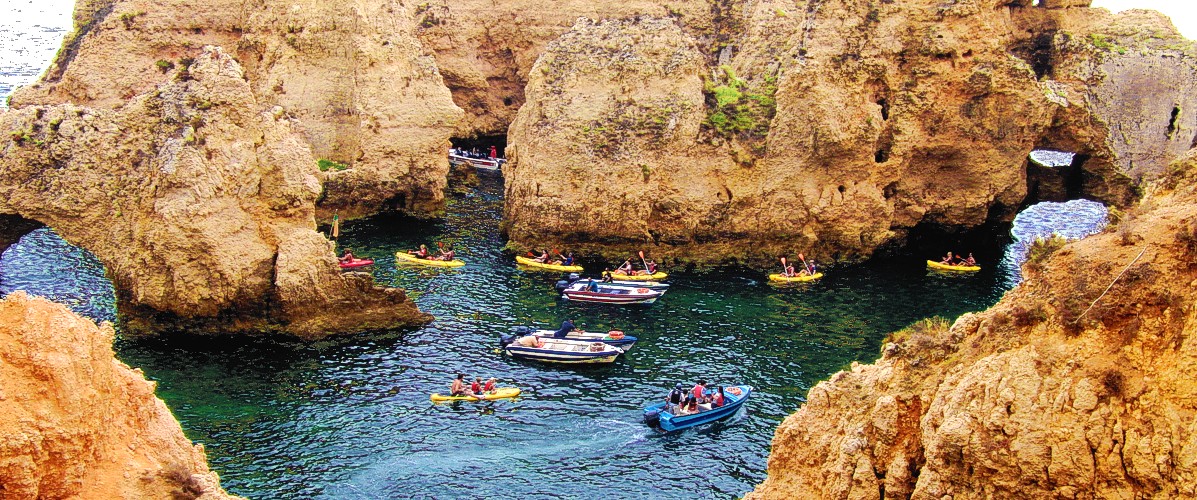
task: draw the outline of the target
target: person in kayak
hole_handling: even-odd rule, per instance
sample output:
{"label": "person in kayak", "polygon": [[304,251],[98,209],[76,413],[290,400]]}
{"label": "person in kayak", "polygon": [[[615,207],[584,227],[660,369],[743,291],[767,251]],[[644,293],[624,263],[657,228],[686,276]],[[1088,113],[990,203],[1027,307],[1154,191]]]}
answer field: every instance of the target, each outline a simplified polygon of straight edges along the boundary
{"label": "person in kayak", "polygon": [[549,255],[547,251],[543,251],[540,255],[533,258],[534,261],[541,263],[549,263]]}
{"label": "person in kayak", "polygon": [[619,273],[629,276],[633,274],[631,259],[627,259],[616,271]]}
{"label": "person in kayak", "polygon": [[350,249],[346,248],[343,255],[339,258],[339,262],[344,263],[349,263],[356,259]]}
{"label": "person in kayak", "polygon": [[605,268],[602,274],[601,281],[605,283],[609,283],[613,282],[613,278],[611,274],[611,270],[609,268]]}
{"label": "person in kayak", "polygon": [[458,373],[456,377],[451,384],[450,389],[450,396],[464,396],[473,395],[468,393],[464,383],[464,374]]}
{"label": "person in kayak", "polygon": [[483,394],[483,385],[480,377],[475,377],[475,380],[471,383],[470,390],[471,395],[480,396]]}
{"label": "person in kayak", "polygon": [[565,338],[567,334],[577,329],[571,319],[566,319],[558,330],[553,333],[553,338]]}
{"label": "person in kayak", "polygon": [[420,258],[426,259],[430,256],[428,250],[424,244],[421,244],[418,250],[412,250],[407,252],[410,254],[416,256]]}
{"label": "person in kayak", "polygon": [[952,253],[953,252],[949,251],[946,256],[942,259],[940,263],[942,264],[949,265],[955,265],[953,262],[954,258]]}
{"label": "person in kayak", "polygon": [[649,260],[645,262],[646,266],[646,274],[649,275],[655,274],[657,271],[657,265],[654,260]]}
{"label": "person in kayak", "polygon": [[794,266],[788,263],[784,267],[782,274],[785,277],[794,277],[795,273]]}
{"label": "person in kayak", "polygon": [[961,265],[968,266],[974,266],[976,265],[976,261],[971,252],[970,252],[967,258],[961,261]]}
{"label": "person in kayak", "polygon": [[436,257],[430,258],[430,260],[450,261],[454,260],[455,254],[451,247],[447,250],[441,249]]}
{"label": "person in kayak", "polygon": [[493,394],[496,390],[496,385],[497,379],[491,376],[486,382],[483,388],[484,393],[489,394]]}
{"label": "person in kayak", "polygon": [[570,266],[574,265],[574,257],[572,252],[567,252],[566,256],[559,253],[558,252],[557,256],[562,258],[558,265]]}
{"label": "person in kayak", "polygon": [[803,272],[805,275],[812,276],[817,272],[815,265],[815,262],[812,258],[806,265]]}

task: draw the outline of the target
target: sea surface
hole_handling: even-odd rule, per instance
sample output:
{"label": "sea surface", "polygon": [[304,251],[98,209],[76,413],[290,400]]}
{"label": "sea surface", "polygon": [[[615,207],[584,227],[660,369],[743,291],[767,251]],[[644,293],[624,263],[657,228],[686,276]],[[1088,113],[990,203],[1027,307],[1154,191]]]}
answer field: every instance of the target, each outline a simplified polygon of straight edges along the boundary
{"label": "sea surface", "polygon": [[7,108],[7,97],[16,87],[34,82],[48,66],[60,46],[62,39],[71,27],[71,12],[74,2],[70,0],[6,0],[0,7],[0,72],[0,110]]}
{"label": "sea surface", "polygon": [[[482,185],[465,196],[450,197],[446,218],[429,223],[388,215],[345,224],[339,243],[378,261],[371,271],[380,283],[407,288],[421,308],[438,318],[427,327],[304,344],[279,341],[161,339],[117,342],[118,357],[160,383],[157,391],[181,422],[188,436],[205,445],[210,462],[230,492],[257,498],[382,498],[407,497],[566,498],[645,498],[737,497],[764,479],[770,443],[777,424],[801,405],[808,388],[854,361],[875,361],[885,334],[928,316],[953,317],[993,305],[1013,282],[1008,265],[986,265],[981,273],[959,275],[927,272],[923,256],[826,269],[826,277],[817,283],[783,287],[770,286],[762,272],[731,267],[705,272],[673,272],[670,292],[650,306],[606,306],[564,302],[553,292],[558,273],[517,269],[499,237],[502,184],[497,175],[482,175]],[[96,320],[115,320],[114,294],[96,258],[40,228],[0,255],[0,294],[19,289],[50,297]],[[513,360],[499,351],[498,336],[520,325],[554,328],[569,317],[587,330],[621,329],[641,341],[612,365],[572,368]],[[749,384],[756,389],[745,409],[729,421],[667,435],[641,424],[641,407],[660,400],[675,383],[692,384],[701,377],[713,384]],[[444,391],[458,372],[524,389],[520,399],[480,403],[431,404],[429,394]],[[395,264],[394,251],[439,243],[452,246],[468,265],[456,270]],[[1069,226],[1068,209],[1021,219],[1019,225],[1043,231]]]}

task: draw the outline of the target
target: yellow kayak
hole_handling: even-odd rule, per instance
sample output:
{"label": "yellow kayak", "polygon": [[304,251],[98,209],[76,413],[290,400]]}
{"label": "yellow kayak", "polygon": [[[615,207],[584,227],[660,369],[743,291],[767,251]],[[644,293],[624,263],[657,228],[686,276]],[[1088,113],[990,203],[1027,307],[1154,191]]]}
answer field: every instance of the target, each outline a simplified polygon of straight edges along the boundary
{"label": "yellow kayak", "polygon": [[442,267],[458,267],[466,265],[462,260],[457,260],[445,261],[426,259],[404,252],[397,252],[395,255],[398,263],[409,262],[424,265]]}
{"label": "yellow kayak", "polygon": [[927,267],[931,269],[952,271],[969,272],[973,272],[981,270],[981,266],[969,266],[949,265],[927,259]]}
{"label": "yellow kayak", "polygon": [[584,267],[576,265],[570,265],[572,266],[550,264],[538,262],[530,258],[520,256],[516,256],[515,259],[518,264],[538,268],[549,270],[571,272],[582,272]]}
{"label": "yellow kayak", "polygon": [[666,279],[669,274],[659,271],[650,275],[627,275],[622,273],[616,272],[611,273],[612,278],[617,280],[638,281],[654,281]]}
{"label": "yellow kayak", "polygon": [[807,282],[816,280],[824,276],[822,272],[818,272],[813,275],[807,275],[787,277],[779,273],[769,274],[768,277],[770,281],[781,282]]}
{"label": "yellow kayak", "polygon": [[435,402],[452,401],[471,401],[475,402],[483,400],[492,400],[508,398],[513,398],[519,395],[522,391],[518,388],[512,387],[505,387],[501,388],[496,388],[494,392],[485,394],[480,398],[472,396],[448,396],[435,393],[431,395],[431,401]]}

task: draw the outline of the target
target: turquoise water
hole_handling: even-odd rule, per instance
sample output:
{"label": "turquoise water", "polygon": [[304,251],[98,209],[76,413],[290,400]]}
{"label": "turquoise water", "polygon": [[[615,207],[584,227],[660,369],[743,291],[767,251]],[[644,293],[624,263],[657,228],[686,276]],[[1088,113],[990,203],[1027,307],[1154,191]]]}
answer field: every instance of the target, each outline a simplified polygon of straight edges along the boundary
{"label": "turquoise water", "polygon": [[[872,362],[886,333],[930,315],[950,317],[992,305],[1010,284],[1009,268],[995,264],[974,275],[945,275],[926,272],[922,256],[830,269],[819,283],[782,288],[768,285],[762,272],[736,269],[674,274],[670,291],[652,306],[604,306],[561,302],[552,289],[558,273],[518,270],[500,250],[501,179],[488,176],[469,196],[451,199],[446,219],[428,224],[391,216],[347,223],[340,242],[379,261],[372,271],[378,282],[406,288],[437,320],[427,327],[306,344],[275,341],[161,339],[117,342],[118,356],[159,382],[158,392],[179,418],[189,437],[205,444],[210,462],[230,492],[257,498],[489,497],[501,498],[738,496],[764,479],[770,441],[778,423],[801,404],[808,388],[853,361]],[[20,288],[52,297],[95,319],[114,318],[113,292],[95,259],[44,229],[29,234],[0,257],[0,294]],[[498,336],[521,324],[552,328],[568,317],[589,330],[621,329],[642,339],[631,352],[609,366],[566,368],[515,361],[498,353]],[[640,408],[662,397],[675,382],[692,383],[702,377],[714,384],[746,383],[757,389],[745,410],[728,422],[663,435],[640,424]],[[456,371],[523,388],[520,400],[431,405],[429,393],[444,392]],[[439,241],[453,246],[468,265],[459,271],[394,264],[393,251]]]}

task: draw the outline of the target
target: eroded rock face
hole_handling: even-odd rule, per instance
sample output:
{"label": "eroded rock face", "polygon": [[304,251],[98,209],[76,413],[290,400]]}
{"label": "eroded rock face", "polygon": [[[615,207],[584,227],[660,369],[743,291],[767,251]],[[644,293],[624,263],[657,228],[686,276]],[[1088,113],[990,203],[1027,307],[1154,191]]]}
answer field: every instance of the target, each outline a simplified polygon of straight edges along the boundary
{"label": "eroded rock face", "polygon": [[316,157],[348,164],[348,170],[330,170],[318,177],[326,188],[320,203],[321,215],[338,211],[343,218],[369,214],[384,208],[400,209],[419,216],[441,211],[448,165],[445,160],[449,136],[463,113],[453,103],[435,64],[412,33],[413,22],[405,6],[395,1],[360,3],[305,1],[244,3],[224,0],[197,2],[173,1],[150,3],[133,0],[108,0],[77,4],[75,31],[68,36],[61,53],[41,82],[13,93],[13,107],[69,103],[96,108],[117,109],[134,96],[152,91],[165,75],[174,75],[206,45],[221,46],[243,66],[246,83],[261,107],[281,105],[284,113],[297,120],[299,130]]}
{"label": "eroded rock face", "polygon": [[[526,104],[509,130],[505,229],[515,243],[530,246],[554,244],[581,248],[655,244],[654,254],[683,254],[687,259],[768,258],[798,249],[842,259],[865,258],[882,245],[900,244],[918,227],[965,228],[1010,219],[1026,198],[1025,157],[1035,147],[1061,147],[1081,154],[1084,195],[1124,205],[1133,198],[1135,180],[1160,174],[1167,162],[1192,144],[1195,122],[1182,111],[1195,105],[1193,45],[1148,14],[1115,15],[1074,2],[1035,7],[997,1],[948,3],[926,1],[878,4],[803,2],[796,9],[782,1],[733,5],[730,38],[701,39],[681,21],[640,17],[617,22],[581,22],[548,47],[530,73]],[[679,24],[668,37],[654,37],[668,22]],[[665,73],[680,61],[706,61]],[[1161,82],[1146,88],[1135,84],[1145,79]],[[1181,109],[1174,124],[1169,119],[1173,108]],[[706,105],[692,107],[701,93]]]}
{"label": "eroded rock face", "polygon": [[610,3],[570,0],[547,3],[540,0],[506,0],[499,2],[480,0],[451,1],[434,0],[407,4],[415,20],[417,37],[432,53],[454,100],[466,113],[455,135],[462,137],[481,135],[504,135],[525,100],[525,92],[532,66],[548,45],[570,29],[580,17],[598,20],[619,20],[642,16],[673,17],[683,20],[683,27],[697,37],[715,37],[717,29],[711,17],[712,3],[686,0],[665,4],[649,0],[636,0]]}
{"label": "eroded rock face", "polygon": [[234,498],[221,489],[218,476],[208,468],[203,447],[188,440],[169,409],[154,395],[155,383],[145,380],[144,375],[115,359],[112,347],[114,332],[110,324],[99,326],[74,314],[61,305],[15,292],[0,302],[0,407],[0,479],[0,490],[5,498],[21,499],[44,498],[175,498],[218,499]]}
{"label": "eroded rock face", "polygon": [[1197,321],[1191,289],[1197,281],[1197,149],[1176,164],[1177,170],[1116,229],[1063,246],[1047,259],[1027,263],[1028,279],[987,312],[965,315],[951,325],[922,324],[892,336],[884,346],[881,360],[872,365],[855,365],[813,388],[804,406],[784,421],[774,437],[767,480],[746,498],[792,498],[793,492],[818,492],[823,498],[963,498],[1132,497],[1185,498],[1197,495],[1197,431],[1192,416],[1197,409]]}
{"label": "eroded rock face", "polygon": [[73,105],[26,107],[0,115],[0,128],[14,131],[0,150],[0,213],[13,213],[51,226],[65,239],[94,253],[104,264],[119,293],[128,333],[174,328],[204,331],[281,331],[307,338],[352,331],[419,324],[432,319],[416,309],[401,290],[375,288],[368,277],[340,274],[329,242],[316,231],[314,204],[321,191],[316,164],[295,120],[256,100],[237,62],[217,47],[207,47],[180,76],[114,110],[85,108]]}

